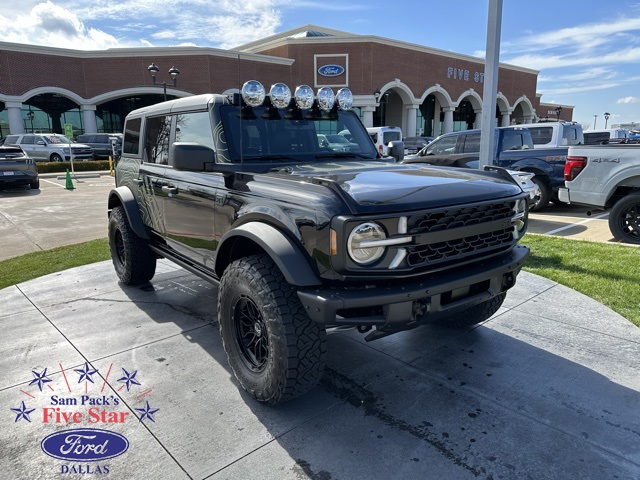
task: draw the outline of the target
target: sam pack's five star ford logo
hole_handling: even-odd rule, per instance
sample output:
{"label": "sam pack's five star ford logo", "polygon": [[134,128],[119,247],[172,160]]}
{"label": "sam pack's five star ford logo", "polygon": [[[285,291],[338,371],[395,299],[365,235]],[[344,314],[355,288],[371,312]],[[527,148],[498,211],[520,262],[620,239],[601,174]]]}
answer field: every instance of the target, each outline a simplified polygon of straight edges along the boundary
{"label": "sam pack's five star ford logo", "polygon": [[[128,439],[122,434],[97,426],[135,425],[147,421],[154,422],[160,408],[153,408],[148,396],[153,389],[144,388],[136,370],[121,368],[122,373],[117,377],[115,387],[108,383],[114,364],[109,364],[106,375],[102,376],[88,361],[85,365],[66,371],[60,363],[60,371],[48,374],[48,367],[41,371],[32,370],[33,378],[25,388],[19,391],[26,396],[17,406],[10,408],[16,422],[48,424],[54,426],[67,425],[76,427],[64,430],[58,430],[46,436],[39,445],[46,455],[67,462],[55,467],[60,474],[79,474],[110,473],[111,467],[106,461],[126,453],[130,445]],[[35,402],[42,402],[44,396],[46,406],[39,408],[32,407]]]}

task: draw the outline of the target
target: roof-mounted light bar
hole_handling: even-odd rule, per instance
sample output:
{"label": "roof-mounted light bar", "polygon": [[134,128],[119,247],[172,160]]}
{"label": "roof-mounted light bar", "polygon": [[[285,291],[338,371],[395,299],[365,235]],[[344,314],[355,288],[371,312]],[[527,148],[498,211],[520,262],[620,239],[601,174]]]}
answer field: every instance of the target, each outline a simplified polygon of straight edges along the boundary
{"label": "roof-mounted light bar", "polygon": [[[316,95],[314,95],[312,88],[307,85],[301,85],[296,88],[293,96],[296,106],[302,110],[307,110],[312,108],[315,100],[320,110],[329,112],[337,104],[338,108],[345,110],[351,109],[353,104],[353,96],[351,91],[347,88],[341,88],[336,95],[330,87],[323,87],[319,89]],[[241,93],[243,101],[251,107],[258,107],[264,104],[266,96],[266,91],[263,85],[259,82],[255,80],[249,80],[243,85]],[[271,105],[277,108],[285,108],[289,106],[292,98],[291,91],[287,85],[283,83],[274,83],[270,89],[269,94]]]}

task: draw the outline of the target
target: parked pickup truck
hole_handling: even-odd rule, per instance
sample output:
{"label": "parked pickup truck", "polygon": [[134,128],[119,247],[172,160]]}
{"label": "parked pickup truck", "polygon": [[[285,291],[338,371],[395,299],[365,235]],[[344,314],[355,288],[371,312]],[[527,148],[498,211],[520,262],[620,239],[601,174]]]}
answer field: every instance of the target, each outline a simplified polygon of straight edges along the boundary
{"label": "parked pickup truck", "polygon": [[585,144],[584,133],[580,124],[572,122],[562,121],[557,122],[544,122],[518,125],[518,127],[527,128],[531,133],[535,149],[545,149],[557,147],[566,147]]}
{"label": "parked pickup truck", "polygon": [[617,144],[606,146],[582,146],[570,147],[565,168],[565,188],[559,189],[559,199],[564,202],[611,209],[609,217],[609,228],[616,239],[627,243],[640,244],[640,145]]}
{"label": "parked pickup truck", "polygon": [[[493,165],[513,170],[535,173],[532,181],[538,185],[539,191],[537,197],[530,206],[530,211],[539,211],[545,208],[557,193],[557,189],[564,186],[564,167],[568,148],[534,149],[532,138],[528,129],[517,126],[496,128],[495,154],[492,160]],[[444,134],[437,138],[413,156],[406,156],[403,163],[426,163],[434,165],[445,166],[467,167],[477,165],[472,162],[479,162],[480,138],[480,130],[468,130]]]}

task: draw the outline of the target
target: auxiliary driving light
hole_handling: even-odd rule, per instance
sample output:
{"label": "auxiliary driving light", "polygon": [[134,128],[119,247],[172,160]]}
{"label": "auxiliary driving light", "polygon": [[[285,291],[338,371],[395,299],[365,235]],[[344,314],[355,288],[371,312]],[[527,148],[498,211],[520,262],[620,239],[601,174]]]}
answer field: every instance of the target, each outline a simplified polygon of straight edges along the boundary
{"label": "auxiliary driving light", "polygon": [[255,80],[251,80],[246,82],[245,82],[242,88],[242,98],[249,106],[253,107],[257,107],[262,105],[265,99],[266,94],[264,86],[259,82]]}

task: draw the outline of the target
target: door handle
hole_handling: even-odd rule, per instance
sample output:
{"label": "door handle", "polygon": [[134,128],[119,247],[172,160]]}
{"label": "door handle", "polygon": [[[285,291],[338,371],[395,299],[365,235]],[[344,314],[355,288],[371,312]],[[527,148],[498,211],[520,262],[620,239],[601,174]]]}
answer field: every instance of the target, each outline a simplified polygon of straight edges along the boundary
{"label": "door handle", "polygon": [[178,193],[178,189],[177,187],[167,186],[162,186],[162,192],[166,193],[170,195],[174,195]]}

